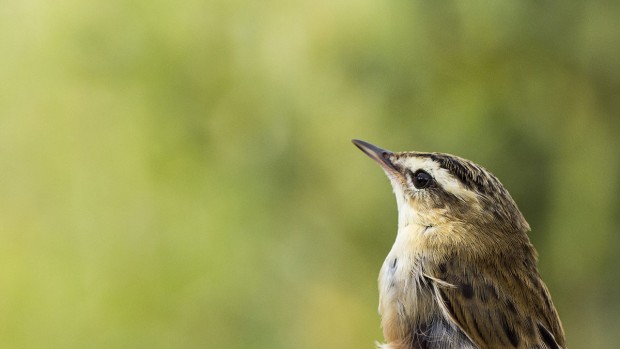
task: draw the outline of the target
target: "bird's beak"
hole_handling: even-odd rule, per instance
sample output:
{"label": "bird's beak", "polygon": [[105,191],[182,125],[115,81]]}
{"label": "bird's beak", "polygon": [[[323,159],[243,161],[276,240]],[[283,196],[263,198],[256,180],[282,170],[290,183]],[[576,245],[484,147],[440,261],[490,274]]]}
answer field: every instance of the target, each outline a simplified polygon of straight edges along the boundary
{"label": "bird's beak", "polygon": [[372,159],[376,161],[388,174],[395,175],[399,175],[399,171],[390,160],[390,156],[393,154],[391,151],[380,148],[374,145],[361,140],[353,139],[352,142],[356,146]]}

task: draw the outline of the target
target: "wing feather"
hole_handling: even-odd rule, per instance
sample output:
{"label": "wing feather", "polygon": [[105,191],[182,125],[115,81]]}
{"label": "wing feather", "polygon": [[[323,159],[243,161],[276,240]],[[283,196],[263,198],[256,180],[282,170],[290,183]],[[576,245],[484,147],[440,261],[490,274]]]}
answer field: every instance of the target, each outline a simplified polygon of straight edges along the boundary
{"label": "wing feather", "polygon": [[[485,267],[477,270],[493,271],[485,274],[463,268],[454,262],[449,267],[443,268],[441,277],[429,277],[429,281],[433,284],[436,300],[443,312],[445,317],[464,333],[467,337],[481,349],[514,348],[537,348],[560,349],[565,346],[562,327],[548,292],[535,267],[522,273],[515,271],[514,267],[502,266]],[[531,277],[520,277],[528,274]]]}

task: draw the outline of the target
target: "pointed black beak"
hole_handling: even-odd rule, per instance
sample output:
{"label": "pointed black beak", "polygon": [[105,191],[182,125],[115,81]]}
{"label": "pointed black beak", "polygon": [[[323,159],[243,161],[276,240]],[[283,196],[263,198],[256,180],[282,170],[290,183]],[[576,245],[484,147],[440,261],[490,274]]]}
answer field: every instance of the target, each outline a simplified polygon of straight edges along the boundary
{"label": "pointed black beak", "polygon": [[381,165],[385,170],[395,174],[399,172],[390,160],[390,156],[393,154],[391,151],[380,148],[374,145],[361,140],[353,139],[352,142],[356,146],[361,150],[367,155]]}

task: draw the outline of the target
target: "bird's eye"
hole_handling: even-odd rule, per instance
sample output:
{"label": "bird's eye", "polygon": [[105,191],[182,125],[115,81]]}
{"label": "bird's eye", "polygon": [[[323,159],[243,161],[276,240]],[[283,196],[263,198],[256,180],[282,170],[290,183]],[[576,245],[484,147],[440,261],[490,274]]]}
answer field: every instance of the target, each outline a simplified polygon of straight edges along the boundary
{"label": "bird's eye", "polygon": [[433,183],[433,179],[431,175],[425,171],[423,170],[417,170],[416,172],[411,175],[411,178],[412,182],[416,189],[423,189],[428,187]]}

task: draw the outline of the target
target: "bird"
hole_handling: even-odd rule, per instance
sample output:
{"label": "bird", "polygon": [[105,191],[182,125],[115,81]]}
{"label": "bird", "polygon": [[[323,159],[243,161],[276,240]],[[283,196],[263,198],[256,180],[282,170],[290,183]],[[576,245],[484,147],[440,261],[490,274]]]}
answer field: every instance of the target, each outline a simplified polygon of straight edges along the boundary
{"label": "bird", "polygon": [[379,310],[385,344],[377,344],[379,349],[566,349],[564,330],[548,290],[538,271],[538,255],[528,236],[530,227],[509,193],[494,175],[476,163],[451,154],[432,152],[392,152],[355,138],[352,143],[381,166],[391,183],[398,207],[398,229],[394,243],[381,268],[379,275]]}

